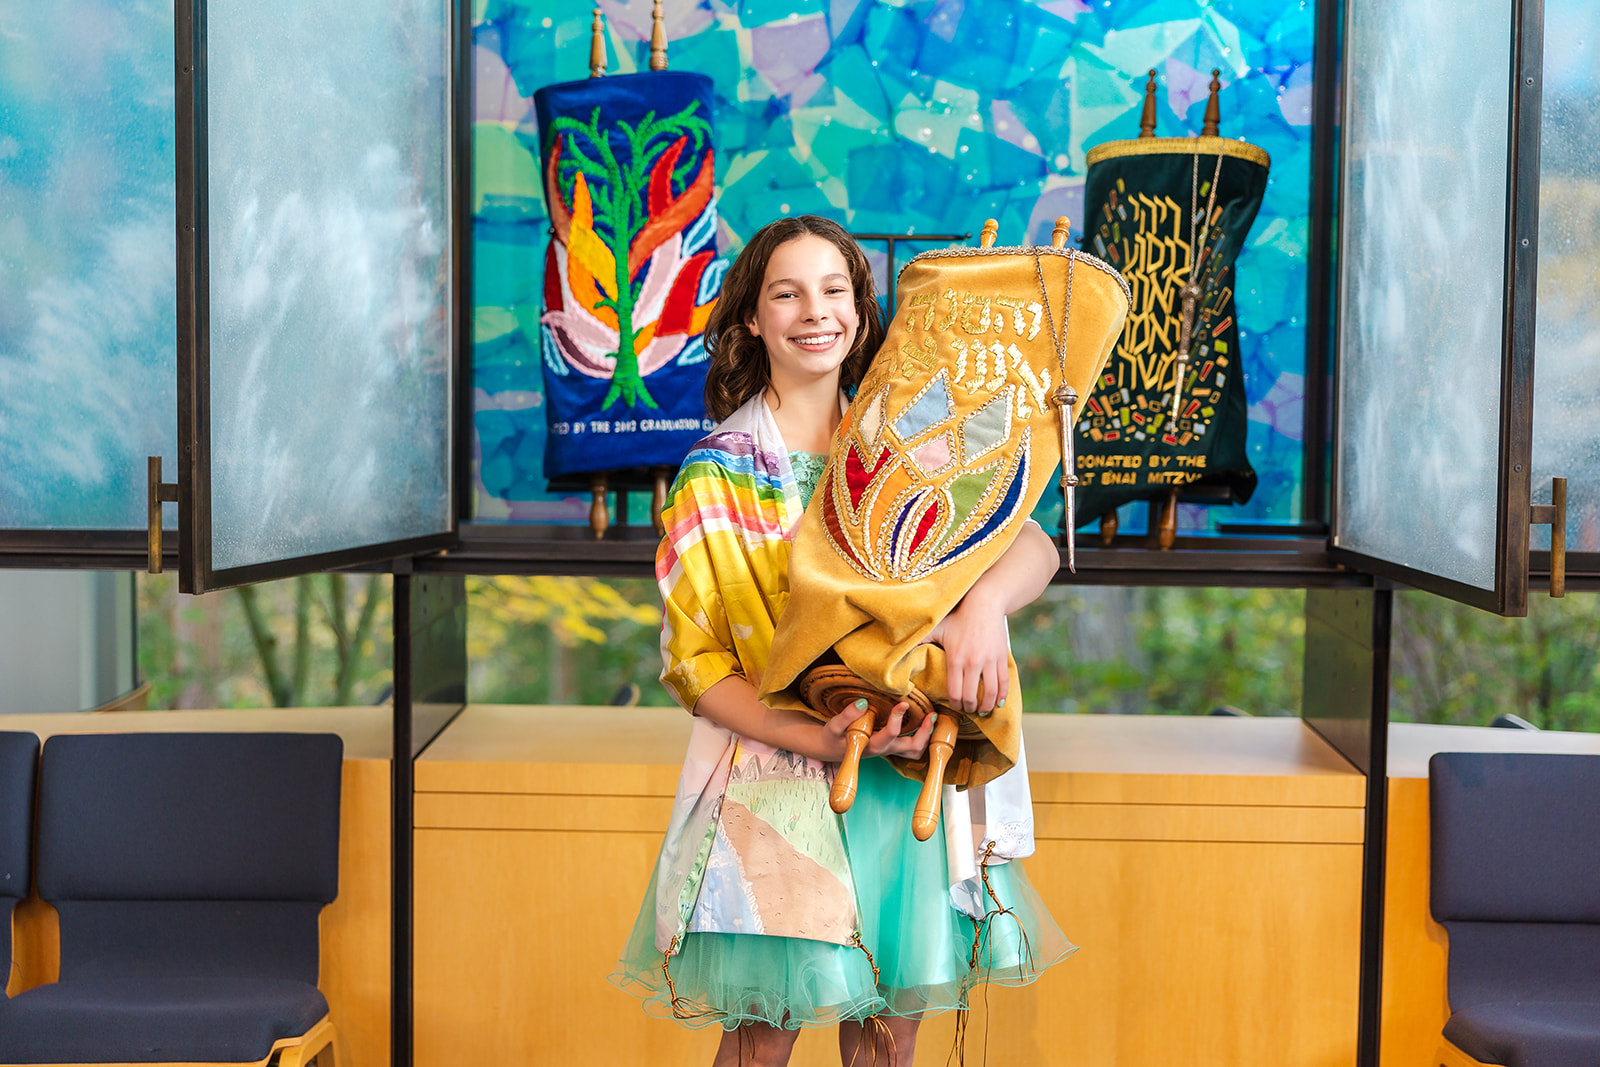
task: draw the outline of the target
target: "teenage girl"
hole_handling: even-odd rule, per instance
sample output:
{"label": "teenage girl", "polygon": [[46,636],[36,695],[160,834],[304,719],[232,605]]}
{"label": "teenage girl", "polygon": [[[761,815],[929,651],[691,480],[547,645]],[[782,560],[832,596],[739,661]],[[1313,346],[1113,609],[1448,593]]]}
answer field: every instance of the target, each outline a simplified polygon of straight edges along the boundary
{"label": "teenage girl", "polygon": [[[1024,764],[945,811],[945,834],[917,843],[908,829],[920,785],[901,776],[883,759],[863,759],[855,804],[843,818],[830,812],[827,793],[851,715],[822,723],[800,712],[766,707],[756,697],[777,619],[788,598],[788,545],[825,463],[844,405],[883,339],[869,263],[850,235],[829,219],[804,215],[771,223],[756,234],[731,266],[707,330],[707,409],[721,424],[686,458],[669,499],[656,569],[665,604],[662,683],[695,717],[677,800],[658,865],[614,981],[646,999],[646,1008],[693,1025],[720,1024],[725,1031],[714,1064],[786,1065],[799,1027],[839,1024],[842,1063],[867,1062],[871,1048],[901,1067],[912,1064],[919,1021],[927,1013],[964,1008],[969,990],[979,982],[1026,983],[1072,950],[1012,859],[1032,853],[1031,817]],[[985,716],[1008,695],[1006,616],[1037,598],[1059,566],[1058,549],[1040,527],[1028,521],[1011,546],[929,637],[945,649],[951,694],[964,712]],[[903,702],[870,741],[867,756],[924,754],[935,717],[902,738]]]}

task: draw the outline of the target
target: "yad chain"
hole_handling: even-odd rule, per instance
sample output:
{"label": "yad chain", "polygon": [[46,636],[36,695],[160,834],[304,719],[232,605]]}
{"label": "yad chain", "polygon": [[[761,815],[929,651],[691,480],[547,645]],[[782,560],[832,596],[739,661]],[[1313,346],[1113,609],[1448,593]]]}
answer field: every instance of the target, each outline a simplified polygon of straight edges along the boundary
{"label": "yad chain", "polygon": [[[1202,251],[1196,268],[1203,268],[1206,255],[1205,247],[1209,240],[1209,231],[1211,220],[1217,197],[1223,153],[1219,152],[1216,162],[1205,214],[1205,226],[1201,236]],[[1196,172],[1198,165],[1198,155],[1196,161]],[[1193,251],[1191,247],[1191,256]]]}
{"label": "yad chain", "polygon": [[1210,221],[1217,197],[1223,153],[1219,151],[1209,191],[1205,214],[1205,225],[1198,238],[1201,249],[1197,256],[1198,198],[1198,171],[1200,155],[1196,153],[1193,158],[1191,189],[1190,235],[1187,276],[1183,287],[1179,349],[1176,362],[1171,417],[1174,429],[1179,418],[1182,391],[1188,365],[1194,322],[1197,315],[1200,297],[1204,295],[1196,275],[1203,269],[1207,253],[1203,246],[1209,242]]}
{"label": "yad chain", "polygon": [[[1063,384],[1065,380],[1065,331],[1058,332],[1055,326],[1047,288],[1043,276],[1040,256],[1036,250],[1034,260],[1047,322],[1054,345]],[[1063,310],[1064,324],[1069,317],[1072,295],[1073,273],[1073,259],[1069,257],[1066,297]]]}
{"label": "yad chain", "polygon": [[1075,406],[1080,398],[1068,383],[1065,364],[1067,334],[1070,327],[1070,311],[1076,256],[1069,256],[1062,329],[1058,330],[1054,321],[1048,289],[1043,276],[1040,253],[1035,249],[1034,259],[1042,300],[1058,362],[1059,384],[1050,397],[1058,407],[1061,442],[1061,484],[1064,500],[1064,526],[1066,531],[1069,573],[1075,573],[1075,489],[1079,481],[1076,471],[1074,441]]}

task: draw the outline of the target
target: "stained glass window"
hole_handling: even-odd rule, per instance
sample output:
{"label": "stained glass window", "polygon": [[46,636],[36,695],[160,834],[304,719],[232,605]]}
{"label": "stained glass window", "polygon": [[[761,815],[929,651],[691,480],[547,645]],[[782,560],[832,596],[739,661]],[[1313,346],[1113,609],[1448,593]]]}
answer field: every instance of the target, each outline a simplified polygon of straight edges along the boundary
{"label": "stained glass window", "polygon": [[[1552,476],[1569,478],[1567,541],[1569,551],[1600,552],[1600,436],[1593,413],[1600,400],[1600,298],[1600,161],[1594,150],[1600,135],[1600,10],[1584,0],[1546,0],[1541,137],[1540,212],[1532,497],[1548,504]],[[1549,527],[1533,527],[1533,547],[1549,548]]]}
{"label": "stained glass window", "polygon": [[[671,69],[707,73],[715,82],[719,249],[729,259],[764,222],[806,211],[831,216],[855,232],[961,233],[998,218],[1002,243],[1047,242],[1055,216],[1082,217],[1085,152],[1096,143],[1137,135],[1144,74],[1154,67],[1162,87],[1159,135],[1199,133],[1212,68],[1222,70],[1223,133],[1261,145],[1273,159],[1267,197],[1238,264],[1242,355],[1250,413],[1247,447],[1261,484],[1245,508],[1182,508],[1184,528],[1210,530],[1219,521],[1299,520],[1303,416],[1305,280],[1311,115],[1312,4],[1235,0],[1177,10],[1155,0],[1048,0],[948,0],[911,6],[877,0],[752,0],[734,5],[676,0],[665,5]],[[586,521],[587,499],[546,492],[539,322],[544,248],[550,228],[539,182],[539,133],[530,100],[540,86],[587,76],[589,9],[542,0],[482,0],[475,14],[474,367],[475,517],[480,521]],[[650,0],[606,1],[608,68],[613,73],[643,69],[650,29]],[[869,254],[883,261],[883,245],[867,244]]]}

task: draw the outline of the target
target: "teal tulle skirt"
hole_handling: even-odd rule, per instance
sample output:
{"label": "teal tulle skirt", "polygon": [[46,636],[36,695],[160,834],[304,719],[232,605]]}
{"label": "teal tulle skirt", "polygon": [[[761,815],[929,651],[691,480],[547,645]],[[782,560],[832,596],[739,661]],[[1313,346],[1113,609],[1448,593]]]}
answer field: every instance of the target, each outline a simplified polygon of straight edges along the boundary
{"label": "teal tulle skirt", "polygon": [[943,834],[921,843],[911,836],[910,821],[920,786],[898,774],[884,759],[863,760],[857,798],[845,817],[847,849],[860,903],[861,947],[764,935],[689,933],[670,962],[654,947],[655,899],[654,878],[611,981],[643,999],[646,1012],[697,1027],[717,1024],[728,1030],[753,1021],[786,1028],[826,1026],[876,1015],[915,1015],[965,1009],[972,989],[986,983],[1023,985],[1074,951],[1016,862],[989,866],[985,918],[976,922],[951,906]]}

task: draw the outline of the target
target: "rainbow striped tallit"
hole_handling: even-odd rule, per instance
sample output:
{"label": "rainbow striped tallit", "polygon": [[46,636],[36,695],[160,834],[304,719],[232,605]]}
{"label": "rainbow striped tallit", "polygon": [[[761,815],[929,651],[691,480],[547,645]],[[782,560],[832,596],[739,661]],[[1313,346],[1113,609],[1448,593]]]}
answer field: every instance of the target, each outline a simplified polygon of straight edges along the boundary
{"label": "rainbow striped tallit", "polygon": [[[762,933],[847,944],[858,929],[854,887],[845,854],[839,820],[827,806],[832,766],[735,735],[697,716],[657,869],[656,944],[662,952],[674,951],[686,932]],[[734,673],[757,685],[769,657],[778,617],[788,599],[789,543],[803,512],[787,452],[763,398],[757,396],[691,449],[675,482],[664,517],[667,532],[657,553],[657,576],[665,607],[661,642],[664,685],[685,708],[693,709],[707,689]],[[821,876],[802,900],[772,889],[772,883],[748,879],[740,872],[791,867],[802,854]]]}
{"label": "rainbow striped tallit", "polygon": [[788,597],[789,538],[804,511],[782,439],[764,401],[759,395],[743,406],[689,452],[673,486],[664,515],[666,534],[657,553],[656,574],[665,606],[661,643],[664,685],[684,707],[691,710],[707,688],[734,672],[755,684],[766,665],[777,620]]}

